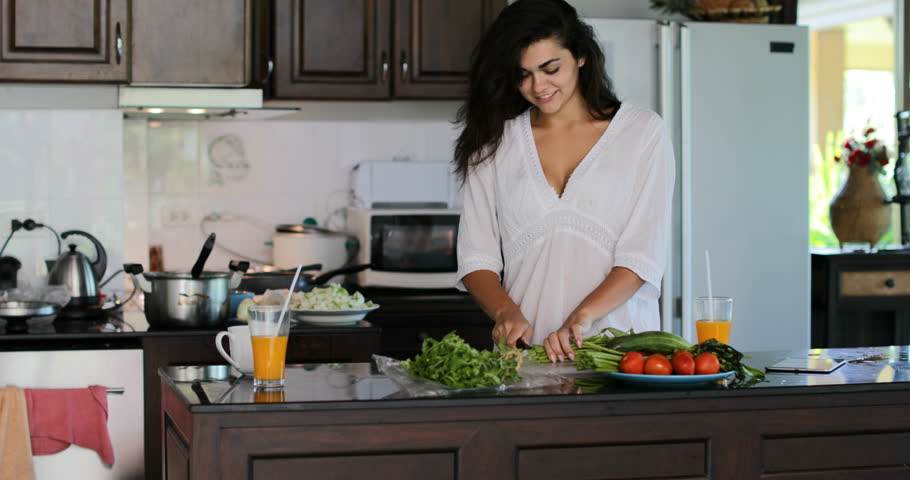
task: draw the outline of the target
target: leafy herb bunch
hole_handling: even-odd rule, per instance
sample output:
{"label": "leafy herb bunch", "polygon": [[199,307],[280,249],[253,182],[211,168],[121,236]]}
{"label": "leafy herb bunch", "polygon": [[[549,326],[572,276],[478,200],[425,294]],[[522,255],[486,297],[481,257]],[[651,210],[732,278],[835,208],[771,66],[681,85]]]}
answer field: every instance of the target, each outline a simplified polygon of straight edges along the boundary
{"label": "leafy herb bunch", "polygon": [[735,375],[734,380],[728,385],[733,388],[740,387],[746,387],[765,380],[765,373],[742,362],[744,355],[732,347],[712,338],[693,346],[689,348],[689,352],[695,356],[706,351],[713,354],[719,359],[721,372],[735,371]]}
{"label": "leafy herb bunch", "polygon": [[521,380],[518,371],[521,361],[521,351],[505,347],[504,338],[500,342],[498,351],[479,351],[469,345],[453,331],[449,333],[440,341],[430,338],[425,339],[422,345],[422,352],[413,358],[401,362],[402,367],[411,375],[434,381],[455,388],[475,388],[497,386]]}

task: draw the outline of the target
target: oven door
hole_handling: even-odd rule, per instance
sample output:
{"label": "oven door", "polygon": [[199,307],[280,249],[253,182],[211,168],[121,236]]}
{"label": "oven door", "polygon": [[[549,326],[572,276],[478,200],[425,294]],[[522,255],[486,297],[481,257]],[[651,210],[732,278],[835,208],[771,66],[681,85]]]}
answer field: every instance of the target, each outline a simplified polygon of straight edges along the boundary
{"label": "oven door", "polygon": [[448,273],[457,271],[456,241],[460,216],[456,213],[416,213],[414,214],[374,215],[370,221],[370,262],[374,271],[417,273]]}

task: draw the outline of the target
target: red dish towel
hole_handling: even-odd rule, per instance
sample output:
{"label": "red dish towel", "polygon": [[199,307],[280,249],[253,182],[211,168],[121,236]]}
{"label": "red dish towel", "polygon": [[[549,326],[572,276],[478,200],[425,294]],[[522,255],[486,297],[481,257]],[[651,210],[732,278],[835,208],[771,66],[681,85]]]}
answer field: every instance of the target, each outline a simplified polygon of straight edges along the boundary
{"label": "red dish towel", "polygon": [[58,453],[72,444],[95,450],[106,465],[113,466],[114,456],[107,426],[108,412],[106,388],[101,386],[91,386],[87,388],[71,389],[26,389],[28,420],[33,455],[46,455]]}

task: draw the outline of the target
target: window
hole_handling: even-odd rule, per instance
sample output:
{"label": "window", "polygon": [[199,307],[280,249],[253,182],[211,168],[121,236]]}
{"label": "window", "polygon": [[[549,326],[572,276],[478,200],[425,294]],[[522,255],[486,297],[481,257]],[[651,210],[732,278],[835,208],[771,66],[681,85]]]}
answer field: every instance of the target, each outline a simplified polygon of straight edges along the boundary
{"label": "window", "polygon": [[[895,50],[896,28],[893,1],[875,2],[859,0],[802,0],[799,5],[799,23],[810,27],[810,130],[812,150],[810,174],[810,247],[838,247],[838,241],[831,228],[828,213],[829,203],[839,189],[846,175],[846,168],[833,160],[835,155],[840,155],[844,138],[861,136],[866,127],[876,128],[875,137],[884,143],[891,153],[896,153],[895,116],[897,110]],[[899,211],[894,207],[890,231],[880,241],[878,247],[899,243]],[[889,197],[894,195],[893,156],[879,179]]]}

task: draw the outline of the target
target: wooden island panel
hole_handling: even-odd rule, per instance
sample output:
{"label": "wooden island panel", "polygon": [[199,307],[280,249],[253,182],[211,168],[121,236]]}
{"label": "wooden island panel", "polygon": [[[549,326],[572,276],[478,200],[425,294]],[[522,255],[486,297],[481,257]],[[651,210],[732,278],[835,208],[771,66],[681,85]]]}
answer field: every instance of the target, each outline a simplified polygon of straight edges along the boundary
{"label": "wooden island panel", "polygon": [[[192,438],[184,439],[189,447],[189,478],[226,480],[308,478],[304,472],[318,472],[331,478],[506,478],[529,479],[578,478],[636,479],[649,478],[685,478],[802,480],[839,478],[910,479],[910,413],[908,392],[755,398],[748,397],[689,399],[591,401],[583,396],[567,396],[565,401],[523,399],[517,404],[468,404],[436,399],[437,406],[418,405],[383,408],[344,408],[313,411],[245,411],[183,415],[178,410],[188,408],[166,384],[162,393],[174,400],[165,403],[165,422],[173,416],[193,425],[175,429],[168,433],[192,431]],[[180,456],[173,464],[182,465]]]}

